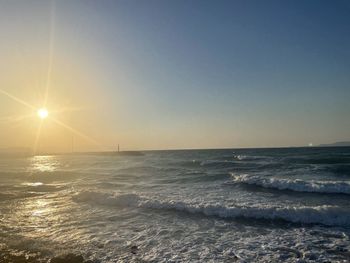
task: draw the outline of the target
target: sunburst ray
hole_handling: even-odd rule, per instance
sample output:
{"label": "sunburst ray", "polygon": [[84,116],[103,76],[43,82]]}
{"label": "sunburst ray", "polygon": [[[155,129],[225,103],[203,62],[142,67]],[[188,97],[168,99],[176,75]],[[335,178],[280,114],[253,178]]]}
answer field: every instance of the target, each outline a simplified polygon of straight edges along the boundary
{"label": "sunburst ray", "polygon": [[0,93],[1,93],[7,96],[17,102],[34,110],[35,110],[35,107],[21,99],[1,89],[0,88]]}
{"label": "sunburst ray", "polygon": [[51,84],[52,71],[53,63],[54,47],[55,27],[55,1],[51,1],[51,9],[50,24],[50,28],[49,47],[48,68],[47,70],[46,85],[44,99],[44,104],[43,102],[44,107],[46,107],[49,95],[49,91]]}
{"label": "sunburst ray", "polygon": [[50,119],[55,122],[57,124],[63,127],[82,138],[89,142],[95,144],[93,145],[100,147],[98,148],[104,149],[105,147],[101,144],[92,138],[85,134],[79,131],[68,125],[57,119],[53,118]]}

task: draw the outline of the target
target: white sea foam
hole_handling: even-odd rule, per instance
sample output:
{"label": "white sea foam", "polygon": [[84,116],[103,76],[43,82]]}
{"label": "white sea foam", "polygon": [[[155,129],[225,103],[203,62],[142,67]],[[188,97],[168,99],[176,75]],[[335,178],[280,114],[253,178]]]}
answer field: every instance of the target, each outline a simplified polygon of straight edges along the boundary
{"label": "white sea foam", "polygon": [[217,204],[195,203],[191,203],[183,201],[169,200],[143,197],[136,194],[109,194],[89,191],[79,193],[72,198],[76,201],[97,203],[101,205],[124,206],[146,208],[164,210],[173,210],[186,212],[196,214],[202,214],[208,216],[214,216],[222,218],[248,218],[255,219],[278,220],[283,220],[294,223],[317,224],[321,224],[331,226],[346,226],[350,225],[350,210],[336,206],[304,206],[294,207],[290,206],[282,207],[265,206],[261,207],[257,206],[225,206]]}
{"label": "white sea foam", "polygon": [[287,179],[268,177],[264,177],[248,175],[233,175],[232,176],[235,183],[242,183],[246,184],[255,185],[267,188],[273,188],[281,190],[289,190],[301,192],[331,193],[350,194],[350,182],[344,181],[315,181],[317,180],[306,181],[299,179]]}

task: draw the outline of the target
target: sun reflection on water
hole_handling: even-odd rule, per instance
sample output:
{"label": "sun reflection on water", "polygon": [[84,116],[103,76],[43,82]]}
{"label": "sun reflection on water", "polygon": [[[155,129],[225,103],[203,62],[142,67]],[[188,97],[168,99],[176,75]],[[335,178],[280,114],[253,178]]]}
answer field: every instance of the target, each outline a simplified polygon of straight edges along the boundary
{"label": "sun reflection on water", "polygon": [[50,228],[52,226],[59,220],[57,213],[57,209],[52,199],[48,198],[41,198],[36,200],[34,199],[28,200],[24,204],[19,215],[21,220],[22,226],[22,230],[23,230],[22,234],[26,234],[33,237],[38,237],[38,235],[42,237],[47,235],[49,236],[51,231]]}
{"label": "sun reflection on water", "polygon": [[28,205],[29,211],[31,211],[32,216],[39,216],[37,217],[45,216],[49,216],[50,212],[51,210],[52,212],[52,207],[49,206],[49,204],[48,200],[43,199],[39,199],[39,200],[34,201]]}
{"label": "sun reflection on water", "polygon": [[31,158],[31,161],[29,169],[32,172],[52,172],[58,169],[59,163],[56,157],[54,156],[35,156]]}

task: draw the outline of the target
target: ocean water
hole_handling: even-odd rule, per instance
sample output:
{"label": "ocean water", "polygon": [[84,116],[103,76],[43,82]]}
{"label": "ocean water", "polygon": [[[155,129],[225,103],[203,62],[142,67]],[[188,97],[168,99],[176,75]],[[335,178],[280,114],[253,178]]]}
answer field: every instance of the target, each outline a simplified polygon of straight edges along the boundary
{"label": "ocean water", "polygon": [[19,251],[41,252],[44,257],[70,252],[82,254],[85,258],[105,262],[350,262],[350,147],[333,148],[234,149],[212,150],[148,151],[141,156],[65,155],[0,159],[0,246]]}

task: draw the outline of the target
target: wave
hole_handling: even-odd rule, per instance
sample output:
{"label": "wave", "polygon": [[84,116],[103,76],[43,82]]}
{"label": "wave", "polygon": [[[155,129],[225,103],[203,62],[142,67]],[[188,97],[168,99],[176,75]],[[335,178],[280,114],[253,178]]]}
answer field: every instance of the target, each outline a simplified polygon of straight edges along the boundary
{"label": "wave", "polygon": [[250,156],[238,154],[232,154],[230,155],[223,155],[216,158],[219,160],[229,161],[236,160],[240,160],[238,161],[242,160],[249,159],[253,158],[254,160],[254,156]]}
{"label": "wave", "polygon": [[235,166],[237,163],[237,161],[233,160],[227,161],[229,160],[207,160],[200,162],[200,166],[208,168],[230,168],[235,167]]}
{"label": "wave", "polygon": [[217,160],[228,161],[242,161],[244,160],[251,161],[264,159],[268,159],[268,157],[267,156],[263,156],[247,155],[239,154],[231,153],[233,154],[217,156],[215,159]]}
{"label": "wave", "polygon": [[18,192],[14,192],[10,193],[6,192],[4,193],[0,193],[0,202],[3,201],[5,201],[17,199],[27,198],[40,196],[42,195],[41,193],[27,192],[22,192],[24,193]]}
{"label": "wave", "polygon": [[169,177],[165,177],[157,180],[158,183],[175,183],[179,184],[198,183],[202,183],[220,181],[224,180],[227,181],[227,180],[230,175],[226,173],[209,173],[193,171],[194,172],[186,172],[181,175],[177,176]]}
{"label": "wave", "polygon": [[266,188],[270,188],[282,190],[290,190],[300,192],[330,193],[339,194],[350,194],[350,182],[342,181],[316,181],[314,180],[310,181],[306,181],[299,179],[287,179],[268,177],[264,177],[248,175],[247,174],[241,175],[233,175],[232,173],[234,183],[240,183],[259,186]]}
{"label": "wave", "polygon": [[323,167],[323,169],[332,173],[337,176],[350,176],[350,165],[348,164],[342,164],[340,165],[335,165]]}
{"label": "wave", "polygon": [[[27,180],[29,179],[34,181],[35,182],[41,182],[45,184],[56,182],[70,181],[70,180],[84,176],[87,174],[86,172],[77,170],[78,171],[57,171],[47,172],[37,171],[31,172],[33,171],[17,172],[4,172],[0,171],[0,178],[2,181],[19,179],[20,181]],[[36,185],[31,185],[34,186]]]}
{"label": "wave", "polygon": [[138,202],[139,202],[140,198],[138,195],[134,194],[111,194],[99,192],[89,191],[83,191],[73,196],[73,200],[77,202],[91,202],[103,205],[122,206],[137,206]]}
{"label": "wave", "polygon": [[336,164],[348,164],[350,161],[350,157],[346,156],[333,156],[325,155],[327,156],[312,157],[308,156],[302,157],[288,157],[284,160],[287,162],[292,163],[297,163],[316,164],[331,164],[329,165]]}
{"label": "wave", "polygon": [[76,194],[73,198],[74,201],[83,202],[90,202],[103,205],[122,206],[146,208],[164,210],[172,210],[196,214],[201,214],[207,216],[213,216],[226,219],[243,218],[253,219],[274,220],[283,220],[288,222],[306,224],[321,224],[329,226],[346,226],[350,225],[350,210],[345,209],[337,206],[309,206],[293,207],[289,206],[283,207],[271,207],[267,206],[261,207],[235,206],[229,207],[217,204],[191,203],[182,201],[168,200],[161,200],[152,198],[148,198],[135,194],[112,194],[87,191]]}
{"label": "wave", "polygon": [[61,184],[44,184],[41,182],[36,182],[32,183],[23,183],[19,186],[15,186],[14,189],[17,189],[22,191],[35,192],[56,192],[65,189],[65,185]]}

